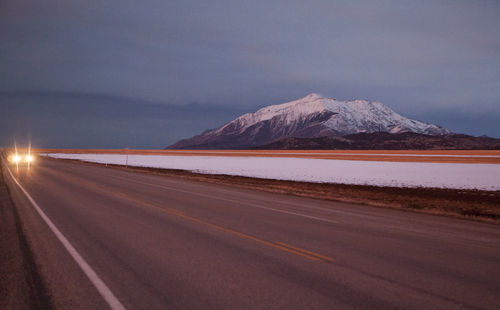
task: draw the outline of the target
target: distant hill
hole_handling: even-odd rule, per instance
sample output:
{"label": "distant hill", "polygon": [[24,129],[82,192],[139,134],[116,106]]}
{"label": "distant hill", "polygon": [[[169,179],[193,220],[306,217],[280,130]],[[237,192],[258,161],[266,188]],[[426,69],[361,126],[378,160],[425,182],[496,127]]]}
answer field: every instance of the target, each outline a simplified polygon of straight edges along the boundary
{"label": "distant hill", "polygon": [[407,118],[398,114],[382,103],[362,100],[343,101],[324,97],[313,93],[301,99],[277,105],[265,107],[253,113],[248,113],[241,116],[217,129],[208,130],[197,136],[179,141],[167,148],[174,149],[233,149],[252,148],[281,140],[299,138],[313,139],[327,136],[331,139],[321,138],[330,143],[340,143],[344,140],[337,138],[343,136],[360,133],[375,133],[382,132],[394,134],[409,132],[430,136],[450,135],[450,131],[439,126]]}
{"label": "distant hill", "polygon": [[362,133],[347,135],[340,137],[297,138],[295,137],[289,137],[271,143],[256,147],[254,149],[289,149],[293,150],[310,149],[322,150],[337,149],[366,150],[371,150],[384,149],[388,150],[423,149],[421,150],[442,149],[454,150],[463,149],[472,150],[476,149],[491,150],[500,150],[500,139],[491,138],[486,136],[476,137],[460,134],[434,135],[428,135],[408,132],[395,134],[380,132],[376,133]]}

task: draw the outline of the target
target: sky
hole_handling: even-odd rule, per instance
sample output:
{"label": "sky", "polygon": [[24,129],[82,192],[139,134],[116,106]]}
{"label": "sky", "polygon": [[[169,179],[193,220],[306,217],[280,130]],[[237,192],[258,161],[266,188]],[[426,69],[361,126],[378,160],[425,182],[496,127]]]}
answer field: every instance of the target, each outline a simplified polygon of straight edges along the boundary
{"label": "sky", "polygon": [[9,145],[14,138],[31,137],[46,147],[126,147],[159,148],[227,122],[239,115],[266,106],[300,98],[312,92],[339,99],[363,99],[380,101],[403,115],[444,126],[456,132],[500,137],[500,1],[491,0],[353,1],[313,0],[255,1],[75,0],[1,0],[0,8],[0,145]]}

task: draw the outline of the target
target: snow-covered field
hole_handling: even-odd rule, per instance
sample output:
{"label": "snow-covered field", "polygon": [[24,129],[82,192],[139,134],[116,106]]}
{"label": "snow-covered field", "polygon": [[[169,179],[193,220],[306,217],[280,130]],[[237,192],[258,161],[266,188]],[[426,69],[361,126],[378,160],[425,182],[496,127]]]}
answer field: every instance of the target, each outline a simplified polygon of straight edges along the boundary
{"label": "snow-covered field", "polygon": [[[282,180],[369,185],[408,187],[432,187],[466,189],[500,190],[500,165],[490,164],[466,164],[436,163],[361,161],[315,159],[295,158],[199,156],[129,155],[128,164],[134,166],[187,170],[200,173],[233,175]],[[116,154],[58,154],[54,153],[46,155],[55,158],[75,159],[98,163],[119,164],[125,164],[127,156]]]}

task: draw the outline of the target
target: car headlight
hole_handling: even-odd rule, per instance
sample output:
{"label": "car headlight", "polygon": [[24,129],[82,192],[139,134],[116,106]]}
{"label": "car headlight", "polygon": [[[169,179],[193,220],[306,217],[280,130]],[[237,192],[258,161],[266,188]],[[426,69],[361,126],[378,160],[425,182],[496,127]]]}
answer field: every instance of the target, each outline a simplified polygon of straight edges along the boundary
{"label": "car headlight", "polygon": [[26,158],[27,163],[28,162],[32,162],[34,159],[32,155],[27,155]]}
{"label": "car headlight", "polygon": [[16,164],[17,163],[21,160],[20,156],[16,155],[13,156],[13,160]]}

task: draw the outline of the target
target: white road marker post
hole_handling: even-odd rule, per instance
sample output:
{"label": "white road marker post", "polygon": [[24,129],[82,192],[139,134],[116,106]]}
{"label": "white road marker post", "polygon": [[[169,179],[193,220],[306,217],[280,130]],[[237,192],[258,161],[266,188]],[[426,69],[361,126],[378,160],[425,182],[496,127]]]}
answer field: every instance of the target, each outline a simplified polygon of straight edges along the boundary
{"label": "white road marker post", "polygon": [[130,149],[126,148],[123,150],[125,150],[126,158],[126,162],[125,165],[127,169],[128,167],[128,150]]}

